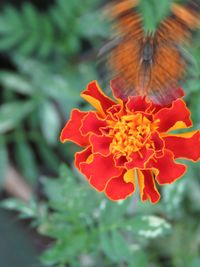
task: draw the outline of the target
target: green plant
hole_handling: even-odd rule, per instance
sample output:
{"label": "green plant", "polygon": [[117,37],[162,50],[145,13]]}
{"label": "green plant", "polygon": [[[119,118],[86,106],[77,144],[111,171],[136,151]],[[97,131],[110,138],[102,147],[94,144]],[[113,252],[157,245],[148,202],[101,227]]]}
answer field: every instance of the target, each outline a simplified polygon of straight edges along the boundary
{"label": "green plant", "polygon": [[[24,3],[21,10],[17,10],[11,6],[6,6],[0,16],[0,50],[8,52],[13,52],[24,55],[35,55],[40,58],[43,58],[55,56],[65,56],[68,60],[75,56],[82,51],[82,40],[87,40],[91,45],[98,41],[98,37],[105,37],[108,33],[106,25],[101,20],[101,13],[97,11],[92,11],[99,1],[97,0],[86,0],[83,5],[80,0],[57,0],[55,5],[51,7],[44,13],[39,12],[31,3]],[[100,23],[103,25],[99,27]]]}
{"label": "green plant", "polygon": [[136,200],[130,199],[126,201],[117,203],[113,203],[99,195],[78,179],[66,166],[62,166],[60,170],[60,178],[55,180],[45,178],[43,181],[44,190],[49,202],[42,203],[33,201],[28,205],[16,200],[10,200],[4,201],[2,205],[7,208],[19,210],[23,218],[33,218],[33,224],[37,226],[39,232],[43,235],[47,235],[55,240],[50,248],[41,257],[43,263],[47,266],[64,266],[68,263],[71,266],[82,266],[84,258],[90,259],[93,264],[97,262],[102,266],[110,266],[122,263],[130,265],[134,262],[134,266],[147,266],[147,258],[141,249],[147,246],[152,239],[159,238],[170,233],[171,229],[170,225],[164,219],[157,216],[138,213],[132,205]]}
{"label": "green plant", "polygon": [[[1,99],[0,116],[0,187],[3,188],[7,170],[10,164],[14,164],[27,181],[34,187],[39,184],[43,197],[34,196],[28,204],[16,199],[7,199],[2,202],[1,206],[10,210],[18,211],[20,219],[28,219],[31,224],[41,235],[49,238],[48,248],[40,255],[44,266],[59,267],[71,266],[76,267],[96,266],[109,267],[115,266],[124,267],[198,267],[200,263],[199,221],[200,215],[199,197],[200,187],[199,177],[200,165],[191,163],[185,176],[174,184],[164,187],[162,193],[163,199],[157,206],[139,202],[139,196],[117,203],[111,202],[88,186],[74,169],[72,164],[74,152],[78,148],[71,144],[61,146],[59,140],[59,133],[72,108],[81,106],[82,109],[88,109],[83,104],[79,95],[88,82],[98,78],[98,72],[94,63],[87,59],[87,53],[91,54],[101,46],[102,39],[109,37],[109,30],[106,23],[101,19],[101,1],[95,0],[71,0],[58,0],[43,13],[30,3],[24,2],[21,8],[17,9],[11,6],[5,6],[0,13],[0,51],[4,53],[12,65],[12,70],[5,67],[0,70]],[[199,45],[200,35],[198,30],[194,35],[192,46],[183,52],[189,63],[186,78],[183,82],[183,87],[186,92],[186,99],[191,110],[195,129],[199,128],[200,122],[200,113],[199,106],[200,96],[199,85],[200,49]],[[156,0],[147,1],[141,0],[140,9],[144,18],[144,29],[154,29],[160,20],[168,11],[170,1],[163,1],[158,4]],[[59,165],[64,161],[67,165],[62,165],[58,176]],[[156,16],[148,16],[152,13]]]}
{"label": "green plant", "polygon": [[[99,39],[102,34],[106,34],[104,22],[98,27],[99,33],[94,29],[89,31],[88,28],[95,16],[97,24],[101,23],[99,14],[89,13],[88,9],[92,10],[99,1],[86,1],[83,6],[79,0],[73,1],[57,0],[55,5],[51,7],[44,13],[39,12],[31,3],[24,3],[21,9],[19,10],[11,6],[6,6],[0,15],[0,51],[6,52],[16,69],[12,71],[6,69],[0,71],[0,83],[3,88],[2,98],[3,104],[0,109],[0,134],[4,135],[1,148],[2,154],[2,161],[1,159],[2,170],[1,181],[5,175],[5,171],[8,167],[9,157],[6,152],[6,145],[13,143],[14,152],[11,157],[22,174],[32,185],[36,185],[39,176],[41,172],[40,161],[49,172],[57,173],[59,162],[59,155],[54,151],[58,148],[64,156],[62,148],[58,146],[59,134],[63,118],[69,115],[70,110],[81,103],[79,97],[79,93],[90,80],[92,76],[94,80],[97,76],[93,63],[81,62],[74,65],[74,59],[79,61],[82,51],[82,42],[86,39],[89,47]],[[37,155],[33,152],[37,150]]]}

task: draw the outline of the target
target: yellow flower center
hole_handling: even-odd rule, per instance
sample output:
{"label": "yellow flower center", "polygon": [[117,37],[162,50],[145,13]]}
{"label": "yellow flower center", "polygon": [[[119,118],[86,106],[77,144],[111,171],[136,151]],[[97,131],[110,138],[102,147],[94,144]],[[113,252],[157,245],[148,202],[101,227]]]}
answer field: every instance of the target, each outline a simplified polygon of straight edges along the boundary
{"label": "yellow flower center", "polygon": [[111,153],[115,154],[116,157],[127,156],[134,152],[139,152],[142,147],[145,146],[148,148],[153,147],[153,143],[150,138],[151,133],[157,129],[158,128],[156,120],[155,123],[151,121],[141,113],[136,113],[138,114],[128,115],[122,116],[120,121],[117,122],[113,127],[110,132],[110,135],[114,137],[113,138],[112,142],[110,145],[110,149]]}

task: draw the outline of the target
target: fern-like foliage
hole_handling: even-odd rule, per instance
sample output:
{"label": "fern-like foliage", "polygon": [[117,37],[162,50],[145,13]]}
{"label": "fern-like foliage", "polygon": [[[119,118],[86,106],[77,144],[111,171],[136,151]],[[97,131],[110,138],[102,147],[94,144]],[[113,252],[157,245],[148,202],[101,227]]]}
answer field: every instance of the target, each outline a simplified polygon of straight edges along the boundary
{"label": "fern-like foliage", "polygon": [[42,13],[35,8],[31,3],[25,3],[20,10],[16,9],[11,6],[7,6],[0,15],[0,51],[7,52],[16,52],[25,55],[32,55],[40,57],[46,57],[54,55],[63,55],[72,56],[81,51],[81,40],[85,38],[94,40],[95,38],[106,34],[106,28],[103,22],[99,24],[101,15],[97,8],[95,13],[91,11],[100,0],[87,0],[83,2],[80,0],[57,0],[55,5],[50,7],[45,13]]}

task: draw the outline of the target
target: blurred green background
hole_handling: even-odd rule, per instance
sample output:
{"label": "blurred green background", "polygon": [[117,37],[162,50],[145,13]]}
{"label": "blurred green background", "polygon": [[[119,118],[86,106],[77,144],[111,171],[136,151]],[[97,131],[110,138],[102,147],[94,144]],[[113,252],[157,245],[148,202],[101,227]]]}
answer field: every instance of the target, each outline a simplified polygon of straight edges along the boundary
{"label": "blurred green background", "polygon": [[[189,163],[186,175],[180,180],[173,184],[162,188],[162,201],[156,205],[141,203],[137,194],[123,202],[113,203],[107,200],[105,196],[94,191],[73,167],[73,156],[78,147],[71,144],[60,145],[59,133],[66,121],[72,108],[77,107],[88,108],[79,95],[89,81],[96,79],[102,83],[96,56],[100,47],[110,38],[110,29],[108,23],[102,19],[102,5],[107,1],[99,0],[56,0],[52,1],[2,0],[0,4],[0,169],[0,198],[1,202],[0,217],[0,267],[41,267],[45,266],[58,267],[113,267],[200,267],[200,164]],[[191,110],[195,129],[200,127],[200,31],[194,34],[192,43],[187,45],[187,56],[190,62],[183,85],[186,92],[186,100]],[[140,10],[144,18],[144,29],[153,29],[169,10],[170,1],[141,0]]]}

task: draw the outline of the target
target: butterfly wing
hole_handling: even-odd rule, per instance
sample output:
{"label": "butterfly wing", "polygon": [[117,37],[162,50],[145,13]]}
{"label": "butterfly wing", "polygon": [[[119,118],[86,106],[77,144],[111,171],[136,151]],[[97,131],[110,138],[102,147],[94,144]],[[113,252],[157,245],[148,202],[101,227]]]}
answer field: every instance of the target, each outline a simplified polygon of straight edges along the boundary
{"label": "butterfly wing", "polygon": [[[199,17],[198,12],[194,10],[190,5],[185,7],[175,4],[172,5],[172,15],[166,18],[160,25],[154,37],[150,36],[145,37],[142,25],[142,19],[136,9],[138,1],[124,0],[120,1],[115,1],[110,7],[109,13],[114,22],[114,28],[118,40],[112,48],[108,52],[107,60],[109,69],[112,71],[112,77],[114,77],[116,86],[116,80],[121,85],[120,94],[118,85],[118,95],[124,98],[131,95],[147,95],[155,102],[163,105],[168,104],[173,100],[182,95],[178,87],[179,82],[184,74],[186,63],[179,47],[183,44],[185,40],[189,39],[191,31],[197,27],[199,22]],[[144,52],[149,45],[152,50],[152,54],[147,61]]]}
{"label": "butterfly wing", "polygon": [[152,65],[152,75],[151,86],[149,96],[155,102],[162,104],[167,104],[178,97],[179,97],[179,92],[178,86],[180,81],[184,76],[186,65],[186,61],[182,53],[180,48],[185,41],[189,40],[191,33],[199,24],[199,16],[198,12],[188,7],[184,7],[173,3],[172,8],[172,15],[163,21],[157,31],[154,38],[155,40],[155,45],[154,62]]}
{"label": "butterfly wing", "polygon": [[123,81],[123,85],[121,96],[125,98],[129,95],[139,94],[136,91],[140,60],[141,44],[144,35],[143,30],[141,17],[138,13],[136,9],[138,1],[130,0],[122,0],[120,1],[114,1],[110,5],[106,6],[105,10],[107,15],[113,22],[113,28],[114,36],[113,40],[107,43],[100,51],[100,55],[106,56],[107,66],[112,75],[113,79],[117,78],[119,83],[119,77]]}

